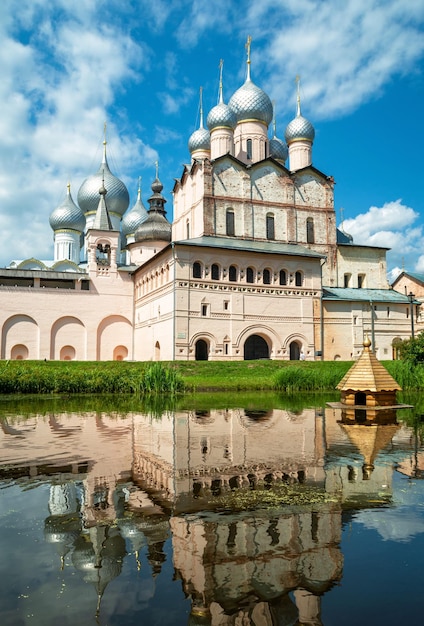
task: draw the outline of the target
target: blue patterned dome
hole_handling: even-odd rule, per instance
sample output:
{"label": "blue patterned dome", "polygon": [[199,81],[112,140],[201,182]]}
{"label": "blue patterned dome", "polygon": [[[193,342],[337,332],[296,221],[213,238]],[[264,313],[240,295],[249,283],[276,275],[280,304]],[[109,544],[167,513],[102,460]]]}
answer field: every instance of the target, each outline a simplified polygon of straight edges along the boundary
{"label": "blue patterned dome", "polygon": [[278,160],[282,161],[286,161],[288,157],[288,148],[286,144],[280,139],[274,135],[274,136],[269,142],[269,152],[270,156]]}
{"label": "blue patterned dome", "polygon": [[195,151],[200,150],[210,150],[210,135],[209,131],[202,126],[202,127],[193,132],[189,139],[188,146],[189,150],[191,154]]}
{"label": "blue patterned dome", "polygon": [[271,100],[265,92],[257,86],[248,78],[244,84],[231,97],[228,105],[235,115],[238,122],[245,120],[252,119],[263,122],[268,126],[273,118],[273,106]]}
{"label": "blue patterned dome", "polygon": [[306,140],[312,143],[314,139],[315,135],[315,131],[313,126],[309,120],[299,114],[290,122],[286,128],[285,137],[287,145],[296,140]]}
{"label": "blue patterned dome", "polygon": [[70,185],[68,185],[67,194],[63,203],[53,210],[50,216],[49,221],[51,228],[55,231],[63,229],[67,229],[74,230],[81,233],[83,232],[86,224],[86,219],[81,209],[73,201],[70,190]]}
{"label": "blue patterned dome", "polygon": [[134,234],[137,229],[142,223],[146,221],[148,217],[148,213],[142,202],[141,195],[141,190],[139,187],[138,192],[137,200],[133,207],[124,216],[121,223],[122,232],[126,237],[129,235]]}
{"label": "blue patterned dome", "polygon": [[221,102],[212,108],[207,117],[207,125],[210,131],[218,127],[225,127],[233,129],[235,128],[237,121],[236,117],[234,113],[228,105],[223,102]]}
{"label": "blue patterned dome", "polygon": [[129,205],[129,194],[125,185],[120,179],[113,175],[109,168],[105,151],[102,163],[97,172],[93,175],[85,179],[78,192],[78,203],[84,213],[96,213],[99,201],[99,188],[103,186],[104,179],[104,186],[107,190],[107,205],[109,213],[115,213],[121,216],[125,213]]}

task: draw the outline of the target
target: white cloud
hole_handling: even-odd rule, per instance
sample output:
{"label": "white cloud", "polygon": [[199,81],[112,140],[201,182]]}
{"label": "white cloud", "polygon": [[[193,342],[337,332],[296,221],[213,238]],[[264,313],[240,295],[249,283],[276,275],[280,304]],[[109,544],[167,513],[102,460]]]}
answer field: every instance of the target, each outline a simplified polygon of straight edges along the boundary
{"label": "white cloud", "polygon": [[263,0],[259,3],[251,3],[245,19],[246,27],[260,47],[255,58],[259,58],[262,66],[267,66],[269,87],[274,97],[283,103],[294,102],[294,94],[287,94],[287,84],[300,74],[308,110],[314,110],[314,119],[331,117],[353,111],[361,104],[373,98],[395,75],[409,73],[424,51],[424,39],[421,34],[424,18],[424,4],[419,0],[406,3],[401,0],[345,0],[342,10],[339,0]]}
{"label": "white cloud", "polygon": [[424,248],[424,235],[422,225],[414,226],[420,215],[413,209],[402,204],[401,198],[397,200],[385,203],[382,207],[371,206],[366,213],[362,213],[353,218],[344,220],[342,228],[352,236],[356,244],[386,247],[391,249],[388,255],[388,268],[391,272],[394,265],[417,269],[417,250]]}

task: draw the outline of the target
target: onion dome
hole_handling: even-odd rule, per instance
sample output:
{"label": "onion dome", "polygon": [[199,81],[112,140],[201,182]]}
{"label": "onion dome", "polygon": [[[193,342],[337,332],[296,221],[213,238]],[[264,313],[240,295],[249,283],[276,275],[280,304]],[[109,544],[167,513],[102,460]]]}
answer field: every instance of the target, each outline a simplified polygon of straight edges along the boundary
{"label": "onion dome", "polygon": [[65,200],[57,208],[53,210],[50,216],[49,221],[51,228],[55,231],[63,229],[70,229],[82,233],[85,227],[86,221],[85,217],[82,211],[73,201],[70,190],[70,184],[67,185],[67,194]]}
{"label": "onion dome", "polygon": [[247,66],[247,77],[245,82],[231,97],[228,104],[230,108],[234,113],[238,122],[252,119],[264,122],[268,127],[273,118],[273,105],[268,95],[260,88],[254,84],[250,77],[250,36],[247,44],[248,53]]}
{"label": "onion dome", "polygon": [[134,233],[137,229],[148,217],[148,213],[146,209],[143,204],[141,197],[141,186],[139,181],[138,193],[136,202],[132,208],[124,216],[122,220],[122,233],[126,236]]}
{"label": "onion dome", "polygon": [[275,136],[269,141],[269,150],[270,156],[278,160],[282,161],[286,161],[288,157],[288,149],[286,144],[282,140]]}
{"label": "onion dome", "polygon": [[222,69],[224,63],[221,59],[220,66],[220,74],[219,93],[218,104],[211,109],[207,117],[207,125],[210,131],[219,127],[226,127],[231,129],[235,128],[237,121],[235,114],[228,105],[224,103],[223,96]]}
{"label": "onion dome", "polygon": [[202,150],[203,151],[210,151],[210,134],[208,130],[204,128],[203,121],[202,93],[202,87],[200,90],[200,124],[198,129],[192,133],[189,139],[188,143],[188,147],[191,154],[196,151]]}
{"label": "onion dome", "polygon": [[274,116],[274,120],[273,124],[274,128],[274,133],[272,138],[269,142],[269,155],[277,160],[285,162],[288,157],[288,148],[286,144],[280,139],[276,135],[276,122]]}
{"label": "onion dome", "polygon": [[166,212],[164,207],[166,200],[162,194],[163,186],[158,177],[158,172],[156,172],[156,177],[151,186],[153,193],[148,201],[150,205],[147,218],[137,229],[135,233],[135,239],[137,242],[144,241],[171,241],[171,225],[165,217]]}
{"label": "onion dome", "polygon": [[297,99],[297,106],[296,117],[287,125],[285,133],[285,138],[288,145],[294,141],[304,140],[313,143],[315,132],[314,128],[310,121],[301,115],[300,97],[299,88],[299,80],[297,79],[298,88]]}
{"label": "onion dome", "polygon": [[84,213],[93,213],[97,210],[99,189],[104,179],[104,185],[108,191],[108,207],[109,211],[122,216],[128,208],[129,204],[129,194],[125,185],[120,179],[113,175],[109,168],[106,155],[106,141],[104,141],[104,150],[102,162],[97,172],[93,175],[85,179],[78,192],[78,203]]}

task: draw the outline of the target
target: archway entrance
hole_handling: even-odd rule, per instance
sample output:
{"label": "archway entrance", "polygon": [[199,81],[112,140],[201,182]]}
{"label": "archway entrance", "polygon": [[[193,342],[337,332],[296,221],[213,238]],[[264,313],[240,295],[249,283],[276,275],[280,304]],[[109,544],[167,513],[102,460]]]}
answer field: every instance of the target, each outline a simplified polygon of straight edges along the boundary
{"label": "archway entrance", "polygon": [[293,340],[290,344],[290,360],[299,360],[300,358],[300,346],[298,342]]}
{"label": "archway entrance", "polygon": [[251,335],[246,341],[244,345],[244,360],[269,359],[269,350],[267,342],[259,335]]}
{"label": "archway entrance", "polygon": [[366,393],[362,391],[359,391],[355,393],[355,405],[366,405]]}
{"label": "archway entrance", "polygon": [[205,340],[201,339],[200,339],[196,342],[195,347],[195,357],[196,361],[201,360],[208,360],[208,356],[209,348],[208,344]]}

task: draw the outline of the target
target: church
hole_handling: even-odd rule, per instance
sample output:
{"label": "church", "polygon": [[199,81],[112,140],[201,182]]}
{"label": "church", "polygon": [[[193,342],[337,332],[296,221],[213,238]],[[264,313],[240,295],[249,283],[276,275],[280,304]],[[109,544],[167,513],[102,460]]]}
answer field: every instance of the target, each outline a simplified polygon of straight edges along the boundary
{"label": "church", "polygon": [[32,258],[14,262],[0,270],[1,312],[1,359],[92,360],[204,360],[299,359],[352,360],[361,354],[365,334],[370,336],[375,355],[382,360],[396,358],[396,343],[411,336],[411,323],[419,322],[419,302],[388,286],[385,248],[354,244],[351,236],[336,225],[333,178],[313,165],[314,126],[302,113],[298,82],[296,113],[285,129],[284,140],[277,136],[273,105],[268,95],[252,81],[250,47],[248,43],[245,81],[225,103],[221,68],[218,102],[204,118],[201,93],[199,127],[188,139],[190,158],[173,185],[173,223],[168,222],[158,167],[146,210],[139,190],[132,208],[126,185],[109,170],[106,140],[99,170],[85,179],[74,202],[69,184],[65,200],[49,216],[54,239],[54,258],[50,263]]}

